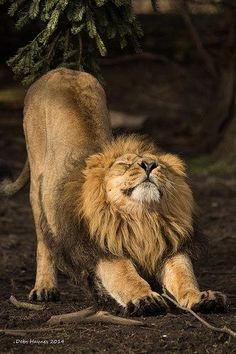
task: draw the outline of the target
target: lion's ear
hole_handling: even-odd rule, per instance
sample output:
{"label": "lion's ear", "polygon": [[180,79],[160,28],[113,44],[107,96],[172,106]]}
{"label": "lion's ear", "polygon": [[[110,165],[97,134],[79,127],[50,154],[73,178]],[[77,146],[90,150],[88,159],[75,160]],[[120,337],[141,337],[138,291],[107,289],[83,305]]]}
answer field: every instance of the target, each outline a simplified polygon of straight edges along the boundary
{"label": "lion's ear", "polygon": [[167,153],[160,156],[160,160],[168,167],[174,171],[174,173],[175,173],[180,176],[185,176],[186,174],[186,168],[185,164],[178,156],[171,154]]}
{"label": "lion's ear", "polygon": [[98,168],[104,168],[105,166],[105,158],[103,154],[102,153],[98,153],[98,154],[91,155],[86,161],[86,167],[87,169]]}

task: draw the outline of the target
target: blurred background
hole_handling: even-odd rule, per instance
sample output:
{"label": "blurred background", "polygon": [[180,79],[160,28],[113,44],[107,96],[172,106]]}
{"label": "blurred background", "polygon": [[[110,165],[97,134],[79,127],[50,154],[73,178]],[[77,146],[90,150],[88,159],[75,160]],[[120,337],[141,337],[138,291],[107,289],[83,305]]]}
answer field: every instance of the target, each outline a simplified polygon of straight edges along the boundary
{"label": "blurred background", "polygon": [[[190,161],[190,165],[195,172],[202,172],[220,175],[234,175],[236,171],[236,145],[235,134],[236,130],[235,105],[235,48],[236,44],[235,25],[235,7],[228,1],[222,5],[220,1],[199,1],[159,0],[158,11],[154,13],[150,0],[134,0],[133,5],[144,34],[140,40],[143,53],[135,54],[130,48],[122,50],[111,42],[107,43],[108,49],[108,56],[99,60],[107,94],[112,123],[115,133],[128,132],[136,132],[149,135],[164,149],[179,153]],[[40,26],[35,20],[20,31],[15,30],[15,19],[7,15],[8,5],[1,6],[0,19],[1,60],[0,67],[0,102],[2,134],[6,137],[6,131],[10,125],[15,127],[14,132],[18,132],[21,126],[23,101],[26,90],[19,82],[14,81],[12,71],[6,66],[6,60],[16,53],[17,49],[27,44],[38,33]],[[3,154],[15,145],[7,141],[1,154]]]}
{"label": "blurred background", "polygon": [[[201,212],[197,223],[206,239],[209,239],[209,254],[201,257],[198,277],[201,288],[207,289],[211,288],[225,292],[232,303],[231,312],[224,315],[215,315],[216,323],[230,325],[233,321],[235,310],[235,286],[236,266],[235,262],[236,204],[236,123],[235,97],[236,11],[235,0],[202,1],[198,0],[158,0],[158,11],[154,13],[150,0],[134,0],[133,5],[144,34],[140,40],[142,52],[136,53],[128,47],[122,50],[111,41],[107,43],[108,56],[98,58],[104,82],[114,135],[133,132],[147,135],[156,142],[161,149],[179,154],[187,163],[193,191]],[[7,326],[26,324],[42,325],[42,317],[26,316],[11,307],[7,301],[11,292],[25,299],[33,284],[35,267],[34,255],[35,251],[34,225],[28,198],[28,189],[11,199],[0,202],[1,243],[0,250],[0,278],[1,282],[0,297],[4,311],[0,316],[0,324]],[[7,14],[8,6],[3,4],[0,8],[0,159],[7,162],[15,176],[19,173],[26,158],[25,144],[22,127],[24,97],[27,88],[13,78],[13,73],[5,62],[16,53],[17,49],[31,41],[39,31],[41,25],[36,21],[32,21],[20,31],[15,31],[15,19]],[[148,330],[142,343],[139,332],[122,336],[122,349],[120,353],[139,353],[138,344],[143,348],[142,352],[155,353],[155,341],[169,352],[188,352],[229,353],[233,352],[232,343],[225,338],[213,335],[200,325],[191,325],[191,319],[186,315],[184,324],[175,316],[170,314],[159,321],[154,332]],[[94,327],[92,332],[88,330],[85,334],[77,337],[77,329],[72,335],[76,352],[78,343],[88,352],[88,348],[97,352],[97,344],[106,352],[116,352],[114,346],[121,349],[121,337],[119,331],[115,340],[111,327],[105,329],[106,341],[100,343],[100,329]],[[46,307],[51,314],[73,310],[89,305],[80,294],[80,289],[72,285],[65,277],[61,277],[62,289],[62,301],[59,305],[51,304]],[[159,339],[158,331],[162,332],[162,328],[168,328],[168,335],[172,340]],[[12,344],[7,339],[3,342],[8,353]]]}

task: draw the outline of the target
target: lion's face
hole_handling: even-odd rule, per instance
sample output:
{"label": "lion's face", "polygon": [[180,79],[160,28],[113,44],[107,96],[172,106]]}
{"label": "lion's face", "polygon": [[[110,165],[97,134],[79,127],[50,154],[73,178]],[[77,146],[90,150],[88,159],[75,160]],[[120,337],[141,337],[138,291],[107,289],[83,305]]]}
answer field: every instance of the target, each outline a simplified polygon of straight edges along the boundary
{"label": "lion's face", "polygon": [[175,214],[177,212],[187,212],[193,209],[189,206],[192,204],[192,194],[185,180],[185,166],[182,160],[175,155],[158,152],[155,147],[147,144],[140,139],[131,137],[117,140],[103,152],[92,156],[87,161],[87,167],[85,171],[86,180],[83,189],[86,193],[84,194],[83,201],[89,209],[91,201],[101,210],[101,201],[104,209],[111,205],[113,211],[117,210],[129,214],[139,210],[145,210],[148,206],[152,209]]}
{"label": "lion's face", "polygon": [[132,154],[125,154],[117,158],[116,159],[109,168],[105,177],[105,185],[108,201],[120,205],[123,203],[143,204],[160,203],[163,195],[163,192],[166,187],[167,180],[166,175],[166,167],[157,156],[147,153],[143,153],[142,155]]}

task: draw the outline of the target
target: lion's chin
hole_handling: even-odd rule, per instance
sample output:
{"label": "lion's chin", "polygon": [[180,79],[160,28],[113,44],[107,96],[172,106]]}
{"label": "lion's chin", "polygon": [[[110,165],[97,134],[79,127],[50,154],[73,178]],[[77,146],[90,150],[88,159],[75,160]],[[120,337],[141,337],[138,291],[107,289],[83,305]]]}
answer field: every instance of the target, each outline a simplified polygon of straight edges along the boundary
{"label": "lion's chin", "polygon": [[161,196],[161,194],[156,185],[153,184],[155,183],[147,182],[143,182],[143,183],[139,185],[132,191],[131,198],[132,199],[140,203],[147,203],[160,202]]}

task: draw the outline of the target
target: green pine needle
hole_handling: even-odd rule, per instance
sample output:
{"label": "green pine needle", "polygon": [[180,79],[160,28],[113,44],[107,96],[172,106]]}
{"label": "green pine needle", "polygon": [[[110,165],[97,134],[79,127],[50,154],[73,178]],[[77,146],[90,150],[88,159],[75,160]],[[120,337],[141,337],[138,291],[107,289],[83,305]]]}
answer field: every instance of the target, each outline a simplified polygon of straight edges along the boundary
{"label": "green pine needle", "polygon": [[[7,3],[9,4],[8,12],[10,16],[14,16],[16,28],[20,30],[33,20],[40,24],[41,30],[33,40],[24,47],[20,48],[14,56],[8,60],[8,64],[12,69],[16,77],[21,80],[23,84],[30,84],[49,70],[59,66],[69,67],[75,69],[82,69],[92,73],[102,82],[102,78],[100,68],[98,62],[99,56],[107,56],[107,47],[110,40],[117,43],[122,49],[129,45],[136,51],[140,51],[140,46],[139,39],[143,34],[141,27],[137,20],[133,10],[131,0],[92,0],[86,1],[64,0],[0,0],[0,5]],[[156,1],[150,0],[153,4],[153,8],[156,9]]]}

